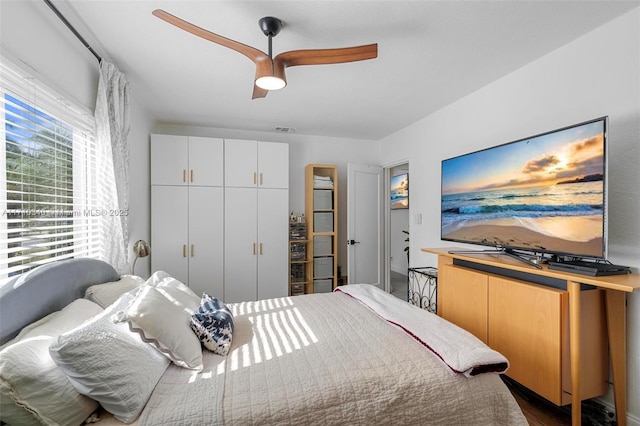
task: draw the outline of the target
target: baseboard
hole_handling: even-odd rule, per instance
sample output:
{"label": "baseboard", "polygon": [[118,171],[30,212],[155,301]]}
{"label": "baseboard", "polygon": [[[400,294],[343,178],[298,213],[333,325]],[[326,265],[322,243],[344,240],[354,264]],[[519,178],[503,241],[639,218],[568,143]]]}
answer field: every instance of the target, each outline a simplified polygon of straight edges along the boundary
{"label": "baseboard", "polygon": [[629,414],[627,416],[627,425],[632,426],[640,426],[640,418],[637,417]]}

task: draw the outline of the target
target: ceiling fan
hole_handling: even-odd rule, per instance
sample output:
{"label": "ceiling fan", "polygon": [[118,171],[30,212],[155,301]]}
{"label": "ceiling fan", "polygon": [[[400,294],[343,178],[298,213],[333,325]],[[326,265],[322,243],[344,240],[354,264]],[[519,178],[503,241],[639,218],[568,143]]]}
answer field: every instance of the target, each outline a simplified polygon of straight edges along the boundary
{"label": "ceiling fan", "polygon": [[252,99],[265,97],[269,90],[277,90],[286,86],[285,68],[300,65],[311,65],[344,63],[377,58],[377,44],[372,44],[345,48],[294,50],[281,53],[273,57],[272,52],[272,38],[278,34],[282,27],[282,21],[273,17],[265,17],[259,20],[259,25],[263,32],[268,38],[268,54],[258,49],[213,33],[179,18],[161,9],[152,11],[153,15],[175,26],[200,37],[236,51],[244,55],[254,62],[256,69]]}

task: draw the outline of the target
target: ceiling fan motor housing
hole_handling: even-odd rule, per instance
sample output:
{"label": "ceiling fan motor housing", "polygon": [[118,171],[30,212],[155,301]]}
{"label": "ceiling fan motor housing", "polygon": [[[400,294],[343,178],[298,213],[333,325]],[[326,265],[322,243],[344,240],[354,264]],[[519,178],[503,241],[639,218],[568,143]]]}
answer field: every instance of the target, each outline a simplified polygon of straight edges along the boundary
{"label": "ceiling fan motor housing", "polygon": [[265,36],[271,37],[275,37],[280,31],[282,27],[282,21],[278,18],[267,16],[269,17],[264,17],[259,20],[259,25]]}

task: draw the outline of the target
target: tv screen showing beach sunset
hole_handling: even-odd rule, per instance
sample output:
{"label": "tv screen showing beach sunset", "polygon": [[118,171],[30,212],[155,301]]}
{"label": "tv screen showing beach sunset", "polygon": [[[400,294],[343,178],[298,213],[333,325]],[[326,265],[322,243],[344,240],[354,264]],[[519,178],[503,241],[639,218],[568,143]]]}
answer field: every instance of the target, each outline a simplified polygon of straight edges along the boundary
{"label": "tv screen showing beach sunset", "polygon": [[605,256],[604,243],[605,216],[604,212],[605,190],[605,134],[606,119],[604,118],[442,161],[441,238],[445,240],[524,250],[537,253],[551,253],[600,258]]}
{"label": "tv screen showing beach sunset", "polygon": [[390,203],[391,209],[407,209],[409,206],[409,190],[408,173],[403,174],[394,176],[391,178],[390,189]]}

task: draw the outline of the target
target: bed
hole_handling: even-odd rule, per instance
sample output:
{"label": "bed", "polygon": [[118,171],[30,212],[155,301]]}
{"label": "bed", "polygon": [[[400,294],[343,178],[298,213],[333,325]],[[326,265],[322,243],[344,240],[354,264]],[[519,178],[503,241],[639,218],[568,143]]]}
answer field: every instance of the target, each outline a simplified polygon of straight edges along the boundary
{"label": "bed", "polygon": [[[527,425],[526,419],[497,373],[508,367],[505,360],[468,334],[440,318],[367,285],[348,285],[335,292],[213,306],[216,313],[232,320],[231,330],[225,322],[225,339],[205,341],[195,328],[174,319],[184,315],[194,316],[217,300],[209,295],[196,296],[169,275],[159,271],[147,280],[132,276],[119,277],[109,265],[93,259],[75,259],[38,268],[0,287],[0,418],[7,423],[79,424],[100,419],[102,425],[251,425],[324,424],[328,425],[419,424]],[[36,359],[30,365],[23,348]],[[52,394],[62,396],[50,402]]]}

